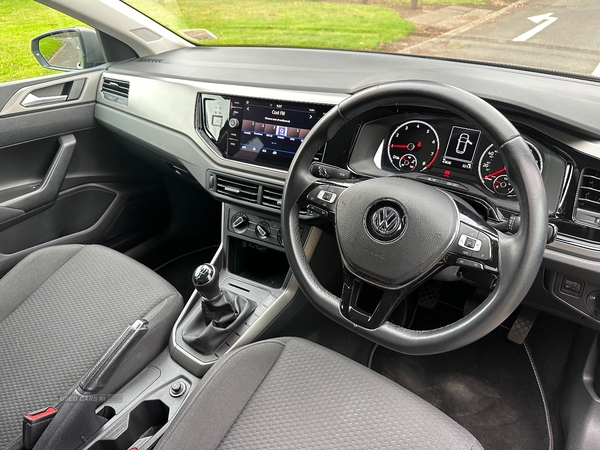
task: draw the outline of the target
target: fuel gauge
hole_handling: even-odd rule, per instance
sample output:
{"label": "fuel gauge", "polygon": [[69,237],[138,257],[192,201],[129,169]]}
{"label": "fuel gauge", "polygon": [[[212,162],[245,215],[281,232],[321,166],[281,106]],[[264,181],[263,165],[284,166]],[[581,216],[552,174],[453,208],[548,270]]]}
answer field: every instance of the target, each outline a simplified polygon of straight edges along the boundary
{"label": "fuel gauge", "polygon": [[[498,195],[505,196],[514,196],[514,189],[510,183],[506,172],[506,168],[498,149],[491,145],[484,151],[479,162],[479,177],[482,184],[490,191]],[[540,152],[532,143],[526,141],[533,155],[541,174],[543,167],[543,160]]]}

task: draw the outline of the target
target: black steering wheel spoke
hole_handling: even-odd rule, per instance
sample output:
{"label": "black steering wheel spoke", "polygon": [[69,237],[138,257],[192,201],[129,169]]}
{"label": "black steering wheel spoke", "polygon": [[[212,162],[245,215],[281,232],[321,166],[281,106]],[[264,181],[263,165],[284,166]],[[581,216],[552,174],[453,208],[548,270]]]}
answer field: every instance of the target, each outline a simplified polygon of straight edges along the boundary
{"label": "black steering wheel spoke", "polygon": [[[375,307],[368,311],[360,307],[358,300],[362,289],[367,283],[354,275],[346,268],[344,268],[343,283],[340,307],[342,314],[354,323],[368,329],[374,329],[378,328],[386,322],[390,316],[410,291],[410,289],[404,288],[394,290],[382,289],[383,293]],[[370,299],[373,304],[378,299]]]}

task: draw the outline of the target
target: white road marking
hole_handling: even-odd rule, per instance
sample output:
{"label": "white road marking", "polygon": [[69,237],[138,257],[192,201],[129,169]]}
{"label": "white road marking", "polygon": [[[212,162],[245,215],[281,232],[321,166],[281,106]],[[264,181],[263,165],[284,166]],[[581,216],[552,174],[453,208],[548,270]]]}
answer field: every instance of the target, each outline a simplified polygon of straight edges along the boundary
{"label": "white road marking", "polygon": [[592,76],[600,77],[600,64],[598,64],[598,65],[594,71],[592,72]]}
{"label": "white road marking", "polygon": [[535,27],[527,32],[513,39],[513,41],[518,42],[522,42],[526,41],[559,19],[556,17],[551,17],[554,13],[548,13],[546,14],[539,15],[535,16],[529,17],[527,19],[539,25]]}

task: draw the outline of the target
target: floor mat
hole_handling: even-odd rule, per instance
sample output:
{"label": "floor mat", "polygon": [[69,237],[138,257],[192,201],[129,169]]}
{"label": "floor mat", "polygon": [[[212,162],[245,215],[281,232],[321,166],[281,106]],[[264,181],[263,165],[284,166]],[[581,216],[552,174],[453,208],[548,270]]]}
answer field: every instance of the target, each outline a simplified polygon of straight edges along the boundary
{"label": "floor mat", "polygon": [[412,391],[447,414],[471,432],[482,444],[486,450],[526,449],[531,450],[548,450],[548,436],[546,418],[537,382],[524,347],[506,340],[507,329],[499,328],[480,340],[464,348],[444,354],[418,357],[399,354],[384,348],[378,348],[373,357],[372,369]]}
{"label": "floor mat", "polygon": [[315,309],[310,303],[307,303],[293,319],[278,332],[278,336],[287,336],[300,337],[309,340],[339,353],[363,365],[367,365],[370,351],[374,344],[351,331],[334,322]]}
{"label": "floor mat", "polygon": [[181,294],[186,302],[189,299],[194,289],[192,282],[192,274],[196,267],[204,263],[210,262],[219,246],[214,245],[178,257],[166,263],[155,269],[156,272],[174,286]]}

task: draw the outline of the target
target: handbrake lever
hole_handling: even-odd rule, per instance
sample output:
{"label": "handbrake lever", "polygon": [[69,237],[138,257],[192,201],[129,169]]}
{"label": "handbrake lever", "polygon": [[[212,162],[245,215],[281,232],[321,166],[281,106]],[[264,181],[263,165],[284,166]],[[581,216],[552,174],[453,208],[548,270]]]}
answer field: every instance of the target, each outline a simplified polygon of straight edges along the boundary
{"label": "handbrake lever", "polygon": [[130,324],[121,335],[111,346],[91,369],[86,374],[82,379],[78,387],[79,392],[84,395],[88,395],[97,393],[106,386],[111,376],[115,373],[124,357],[139,341],[144,336],[148,330],[148,322],[145,320],[136,320],[131,326]]}

